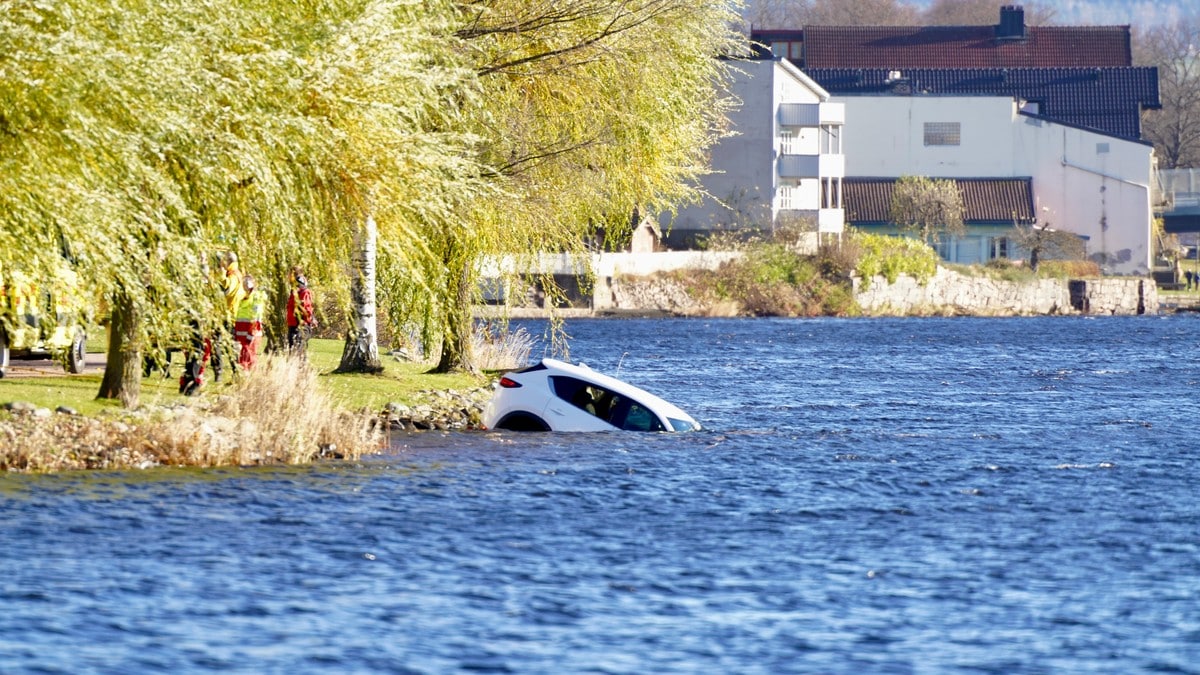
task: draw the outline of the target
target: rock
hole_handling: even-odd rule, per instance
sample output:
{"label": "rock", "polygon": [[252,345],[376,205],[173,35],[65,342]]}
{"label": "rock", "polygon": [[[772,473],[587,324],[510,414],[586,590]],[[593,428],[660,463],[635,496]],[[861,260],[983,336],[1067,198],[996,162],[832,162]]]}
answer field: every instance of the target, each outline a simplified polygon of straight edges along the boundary
{"label": "rock", "polygon": [[55,411],[57,413],[69,416],[78,416],[78,411],[70,407],[66,406],[58,406]]}
{"label": "rock", "polygon": [[24,401],[14,401],[3,404],[2,408],[15,414],[32,414],[38,409],[37,406],[32,403]]}

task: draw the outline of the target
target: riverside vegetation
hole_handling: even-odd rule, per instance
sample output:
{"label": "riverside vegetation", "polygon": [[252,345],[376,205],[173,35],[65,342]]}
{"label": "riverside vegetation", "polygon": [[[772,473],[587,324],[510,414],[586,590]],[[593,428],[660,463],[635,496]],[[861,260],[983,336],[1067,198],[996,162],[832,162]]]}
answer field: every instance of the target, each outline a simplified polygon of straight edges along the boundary
{"label": "riverside vegetation", "polygon": [[[112,403],[92,399],[97,375],[0,380],[0,405],[7,401],[8,411],[0,411],[0,470],[33,472],[161,466],[224,466],[307,463],[324,458],[355,459],[383,448],[389,430],[477,428],[481,410],[490,393],[489,380],[498,372],[526,364],[533,342],[527,332],[502,329],[476,332],[474,349],[484,375],[432,373],[418,346],[406,345],[416,360],[388,358],[383,374],[333,374],[342,346],[338,340],[312,340],[307,365],[281,356],[267,357],[258,369],[232,383],[210,384],[199,399],[185,399],[175,391],[175,378],[145,377],[149,403],[136,411],[124,411]],[[708,303],[734,305],[741,316],[861,316],[850,282],[854,275],[865,281],[880,276],[891,283],[903,273],[925,281],[937,272],[935,251],[915,240],[852,232],[839,246],[822,247],[816,255],[802,255],[785,236],[737,242],[746,255],[715,270],[693,270],[670,273],[692,294]],[[1046,260],[1037,272],[1007,262],[958,270],[1016,280],[1050,276],[1099,274],[1092,263]]]}
{"label": "riverside vegetation", "polygon": [[[206,383],[202,396],[189,398],[177,394],[177,379],[155,372],[144,378],[145,404],[135,411],[124,410],[114,402],[93,399],[98,374],[0,379],[0,470],[33,473],[90,469],[122,469],[174,466],[204,467],[310,463],[322,459],[356,459],[383,449],[389,429],[461,428],[479,424],[479,411],[489,392],[487,376],[427,373],[430,363],[398,355],[386,361],[383,374],[332,374],[341,352],[340,340],[312,340],[307,364],[281,355],[267,355],[252,372],[240,375],[234,382]],[[512,367],[527,360],[532,340],[520,329],[499,339],[493,334],[479,334],[474,345],[486,373]]]}
{"label": "riverside vegetation", "polygon": [[[931,247],[914,238],[898,237],[851,231],[836,245],[822,246],[814,256],[799,253],[795,237],[783,230],[774,236],[735,241],[718,240],[717,247],[744,251],[744,255],[713,270],[683,270],[662,274],[680,284],[703,306],[722,308],[719,313],[740,316],[859,316],[864,313],[855,300],[852,279],[856,276],[865,291],[878,276],[893,284],[903,274],[924,284],[935,275],[940,264],[939,257]],[[1100,276],[1100,270],[1094,262],[1069,260],[1045,260],[1036,272],[1023,264],[1005,260],[994,260],[983,266],[951,266],[958,272],[971,275],[984,275],[1007,281],[1030,281],[1040,278],[1088,278]]]}

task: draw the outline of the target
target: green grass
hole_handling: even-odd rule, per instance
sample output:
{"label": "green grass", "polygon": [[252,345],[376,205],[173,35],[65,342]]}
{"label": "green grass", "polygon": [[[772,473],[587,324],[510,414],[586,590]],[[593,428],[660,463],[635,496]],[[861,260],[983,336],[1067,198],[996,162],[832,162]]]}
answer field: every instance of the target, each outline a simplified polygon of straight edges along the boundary
{"label": "green grass", "polygon": [[384,372],[378,375],[331,373],[340,363],[343,345],[340,340],[312,340],[309,344],[309,362],[320,374],[320,381],[338,407],[351,410],[366,408],[378,410],[389,402],[413,403],[418,392],[429,390],[460,390],[483,386],[489,379],[463,374],[431,374],[426,372],[432,367],[430,363],[414,363],[398,361],[390,355],[380,354]]}
{"label": "green grass", "polygon": [[[309,344],[309,362],[319,373],[319,382],[337,407],[349,410],[381,410],[388,402],[415,403],[419,392],[430,390],[460,390],[483,386],[489,378],[460,374],[429,374],[430,364],[401,362],[388,355],[380,355],[385,371],[379,375],[333,374],[340,361],[343,343],[338,340],[312,340]],[[100,374],[0,378],[0,402],[23,401],[51,409],[66,405],[84,415],[95,415],[106,410],[116,411],[121,408],[116,401],[98,401],[94,398],[99,389],[101,378]],[[141,402],[145,405],[168,405],[186,400],[178,391],[178,381],[183,361],[181,355],[174,355],[169,378],[158,372],[142,379]],[[206,381],[202,395],[211,396],[231,387],[228,377],[218,384],[211,381],[211,366],[206,369]]]}

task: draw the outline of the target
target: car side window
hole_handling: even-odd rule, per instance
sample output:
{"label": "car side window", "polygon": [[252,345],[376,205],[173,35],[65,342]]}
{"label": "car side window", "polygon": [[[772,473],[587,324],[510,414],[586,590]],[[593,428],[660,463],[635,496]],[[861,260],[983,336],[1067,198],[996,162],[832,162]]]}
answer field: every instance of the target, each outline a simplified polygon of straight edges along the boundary
{"label": "car side window", "polygon": [[606,410],[603,406],[607,392],[588,383],[574,378],[562,376],[552,376],[551,379],[556,396],[576,407],[598,417],[605,418],[601,411]]}
{"label": "car side window", "polygon": [[665,431],[665,427],[653,412],[636,402],[613,392],[576,378],[564,376],[551,376],[552,389],[557,397],[621,429],[637,431]]}

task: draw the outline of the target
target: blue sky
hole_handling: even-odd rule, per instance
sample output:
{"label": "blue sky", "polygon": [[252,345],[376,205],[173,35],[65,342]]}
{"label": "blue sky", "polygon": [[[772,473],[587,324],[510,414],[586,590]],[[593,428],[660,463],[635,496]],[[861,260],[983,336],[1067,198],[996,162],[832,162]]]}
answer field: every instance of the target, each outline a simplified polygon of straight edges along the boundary
{"label": "blue sky", "polygon": [[1197,11],[1197,3],[1192,0],[1044,0],[1040,5],[1057,10],[1055,23],[1061,25],[1131,25],[1137,27],[1149,27],[1156,24],[1173,22],[1186,15]]}

